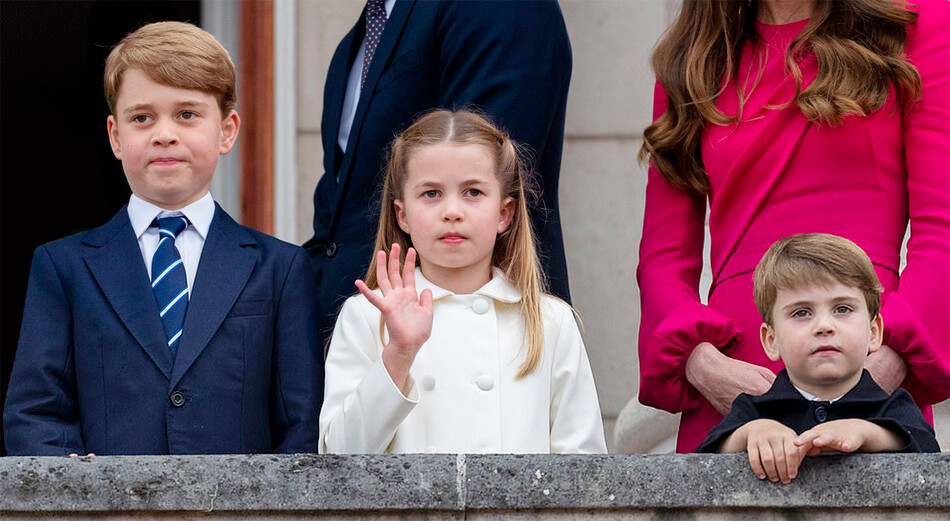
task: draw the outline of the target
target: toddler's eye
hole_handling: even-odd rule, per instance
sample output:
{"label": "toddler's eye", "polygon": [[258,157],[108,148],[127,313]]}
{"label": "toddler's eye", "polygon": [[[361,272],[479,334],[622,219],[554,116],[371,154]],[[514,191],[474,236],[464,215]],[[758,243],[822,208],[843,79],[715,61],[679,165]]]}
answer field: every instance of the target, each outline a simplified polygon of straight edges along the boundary
{"label": "toddler's eye", "polygon": [[798,309],[794,311],[793,311],[791,315],[792,317],[797,318],[805,318],[809,316],[810,316],[810,312],[806,309]]}
{"label": "toddler's eye", "polygon": [[844,305],[839,305],[834,308],[834,312],[838,314],[846,314],[852,312],[853,310],[850,306]]}

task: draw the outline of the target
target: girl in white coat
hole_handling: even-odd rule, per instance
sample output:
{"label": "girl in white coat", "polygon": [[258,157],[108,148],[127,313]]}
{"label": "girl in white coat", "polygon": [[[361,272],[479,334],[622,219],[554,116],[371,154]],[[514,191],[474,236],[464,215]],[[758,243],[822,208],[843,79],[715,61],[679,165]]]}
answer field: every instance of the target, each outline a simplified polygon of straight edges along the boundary
{"label": "girl in white coat", "polygon": [[420,118],[393,141],[384,184],[375,256],[364,281],[356,281],[360,294],[346,300],[337,321],[327,356],[325,399],[320,417],[320,451],[335,453],[407,453],[430,452],[471,453],[606,453],[601,415],[588,358],[570,305],[544,293],[525,202],[525,171],[514,142],[476,112],[436,110]]}

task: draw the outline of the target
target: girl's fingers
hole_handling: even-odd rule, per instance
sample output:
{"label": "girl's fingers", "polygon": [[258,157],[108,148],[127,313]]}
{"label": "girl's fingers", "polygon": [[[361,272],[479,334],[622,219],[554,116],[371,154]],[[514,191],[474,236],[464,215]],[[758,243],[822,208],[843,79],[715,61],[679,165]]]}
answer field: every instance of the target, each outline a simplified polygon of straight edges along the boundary
{"label": "girl's fingers", "polygon": [[401,288],[403,285],[400,273],[400,246],[395,242],[391,247],[388,266],[390,285],[395,288]]}
{"label": "girl's fingers", "polygon": [[407,251],[403,271],[403,281],[404,287],[410,287],[415,288],[415,284],[414,275],[416,252],[411,246]]}
{"label": "girl's fingers", "polygon": [[384,296],[390,293],[392,289],[387,269],[387,256],[385,250],[381,250],[377,253],[376,266],[377,283]]}
{"label": "girl's fingers", "polygon": [[423,309],[431,313],[433,297],[431,289],[426,289],[421,292],[420,298],[420,304]]}
{"label": "girl's fingers", "polygon": [[373,305],[378,309],[382,310],[383,302],[383,298],[378,295],[368,288],[368,286],[362,280],[358,280],[354,282],[360,293]]}

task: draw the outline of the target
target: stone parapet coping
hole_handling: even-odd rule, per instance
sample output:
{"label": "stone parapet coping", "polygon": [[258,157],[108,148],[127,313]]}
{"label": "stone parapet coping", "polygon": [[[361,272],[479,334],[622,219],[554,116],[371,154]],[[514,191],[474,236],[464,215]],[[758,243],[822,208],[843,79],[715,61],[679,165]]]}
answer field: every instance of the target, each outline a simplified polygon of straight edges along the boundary
{"label": "stone parapet coping", "polygon": [[9,457],[0,459],[0,514],[55,512],[283,512],[340,512],[499,511],[508,510],[732,508],[776,509],[845,508],[950,509],[950,453],[918,455],[857,455],[808,458],[794,483],[785,485],[759,481],[751,472],[745,455],[616,455],[594,456],[562,455],[359,455],[355,456],[285,455],[107,456],[84,458],[48,457]]}

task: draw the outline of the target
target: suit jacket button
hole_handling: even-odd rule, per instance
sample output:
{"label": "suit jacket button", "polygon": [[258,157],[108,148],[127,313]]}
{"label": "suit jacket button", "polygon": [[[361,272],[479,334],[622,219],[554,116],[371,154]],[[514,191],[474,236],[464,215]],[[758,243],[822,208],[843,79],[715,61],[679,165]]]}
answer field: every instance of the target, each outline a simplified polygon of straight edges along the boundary
{"label": "suit jacket button", "polygon": [[334,257],[336,254],[338,249],[337,245],[333,242],[332,242],[327,245],[327,246],[325,250],[327,257]]}
{"label": "suit jacket button", "polygon": [[176,407],[180,407],[185,404],[186,399],[182,392],[178,391],[173,391],[169,397],[169,400],[172,406]]}
{"label": "suit jacket button", "polygon": [[819,406],[815,411],[815,417],[818,422],[821,423],[826,421],[828,417],[827,409],[823,406]]}

